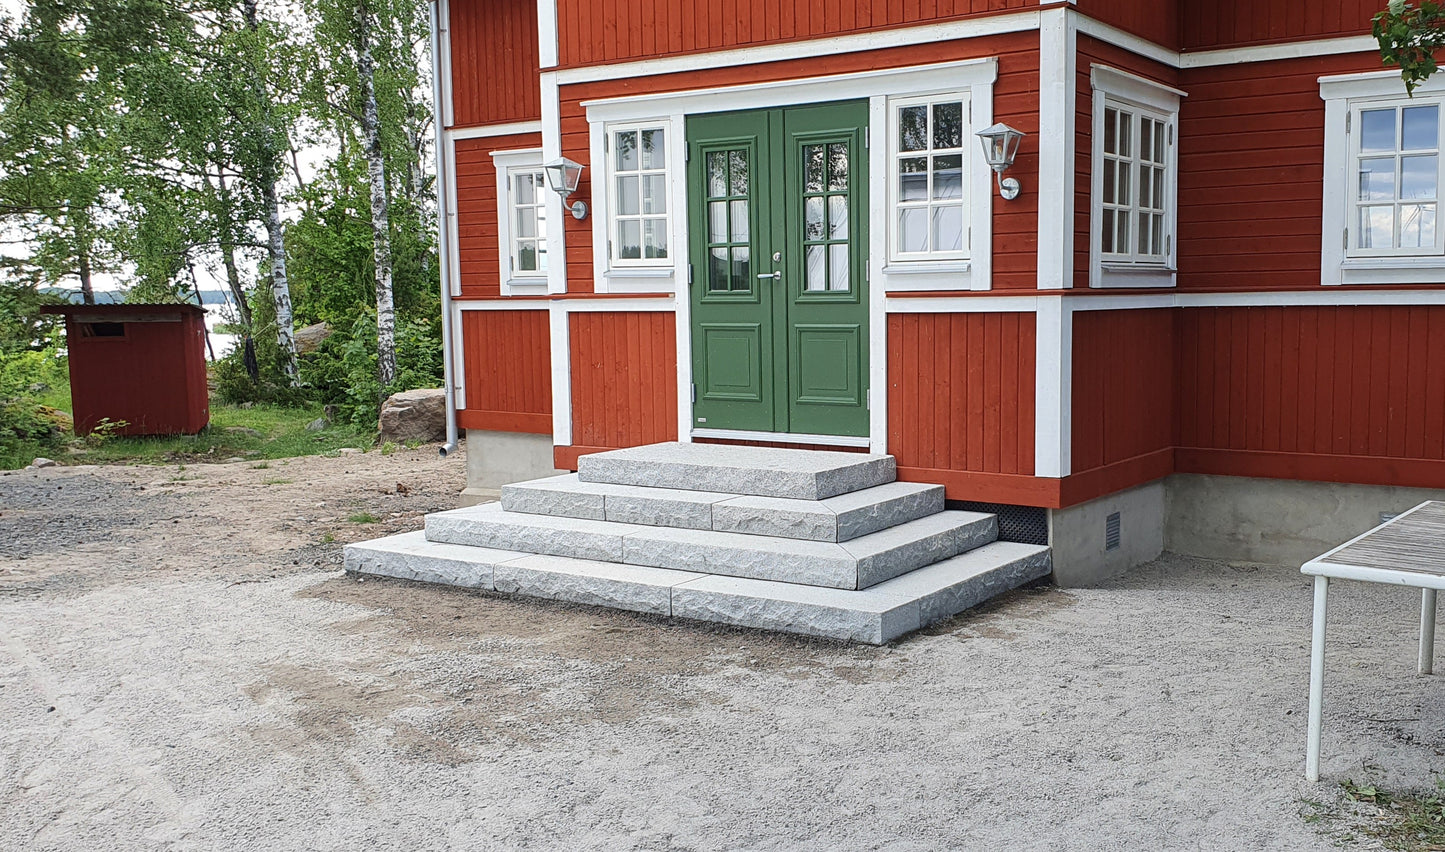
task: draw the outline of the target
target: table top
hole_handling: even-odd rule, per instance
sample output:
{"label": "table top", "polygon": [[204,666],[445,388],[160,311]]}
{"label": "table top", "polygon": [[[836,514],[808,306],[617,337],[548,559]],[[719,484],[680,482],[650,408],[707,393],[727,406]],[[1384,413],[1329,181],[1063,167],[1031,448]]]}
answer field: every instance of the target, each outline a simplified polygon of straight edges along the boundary
{"label": "table top", "polygon": [[1301,569],[1304,573],[1381,582],[1438,587],[1445,583],[1445,501],[1427,501],[1305,564]]}

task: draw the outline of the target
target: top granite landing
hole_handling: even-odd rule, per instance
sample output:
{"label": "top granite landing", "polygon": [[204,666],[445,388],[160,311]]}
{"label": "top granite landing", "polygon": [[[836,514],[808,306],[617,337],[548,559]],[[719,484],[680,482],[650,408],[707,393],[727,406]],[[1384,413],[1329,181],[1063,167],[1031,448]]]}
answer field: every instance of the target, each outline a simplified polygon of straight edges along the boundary
{"label": "top granite landing", "polygon": [[896,464],[892,456],[696,443],[664,443],[580,456],[578,474],[581,481],[811,500],[821,500],[891,482],[896,479]]}

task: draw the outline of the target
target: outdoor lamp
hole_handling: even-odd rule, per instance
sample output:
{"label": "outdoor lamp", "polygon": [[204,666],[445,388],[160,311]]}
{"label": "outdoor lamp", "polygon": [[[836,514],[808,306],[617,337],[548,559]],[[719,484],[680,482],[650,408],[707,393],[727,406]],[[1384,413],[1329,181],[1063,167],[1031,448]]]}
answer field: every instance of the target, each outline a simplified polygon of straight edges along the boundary
{"label": "outdoor lamp", "polygon": [[[564,201],[577,189],[584,166],[566,157],[561,157],[547,164],[544,168],[550,189],[563,197]],[[577,200],[568,207],[575,219],[582,220],[586,218],[588,210],[585,202]]]}
{"label": "outdoor lamp", "polygon": [[1007,200],[1014,200],[1020,193],[1020,184],[1016,178],[1004,178],[1003,173],[1013,165],[1020,143],[1026,134],[1002,123],[997,123],[975,134],[982,140],[987,163],[995,172],[1001,197]]}

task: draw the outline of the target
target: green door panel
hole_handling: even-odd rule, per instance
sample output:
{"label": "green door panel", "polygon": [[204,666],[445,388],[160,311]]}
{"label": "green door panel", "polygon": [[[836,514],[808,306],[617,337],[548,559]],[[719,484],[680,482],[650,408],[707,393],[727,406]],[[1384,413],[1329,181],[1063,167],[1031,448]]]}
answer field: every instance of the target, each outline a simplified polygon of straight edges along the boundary
{"label": "green door panel", "polygon": [[694,391],[693,422],[698,427],[762,431],[867,436],[867,208],[866,102],[845,103],[692,117],[687,120],[688,179]]}

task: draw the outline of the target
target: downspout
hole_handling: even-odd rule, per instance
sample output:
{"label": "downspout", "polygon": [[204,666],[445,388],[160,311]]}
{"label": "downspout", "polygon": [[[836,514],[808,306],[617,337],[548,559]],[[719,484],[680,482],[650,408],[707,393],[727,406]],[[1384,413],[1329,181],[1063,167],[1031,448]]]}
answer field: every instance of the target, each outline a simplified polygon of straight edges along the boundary
{"label": "downspout", "polygon": [[458,448],[457,416],[454,375],[451,279],[446,180],[446,154],[444,130],[443,85],[440,62],[439,35],[439,0],[429,2],[430,43],[435,139],[435,163],[438,222],[438,258],[442,319],[442,336],[446,430],[446,443],[438,450],[443,459]]}

